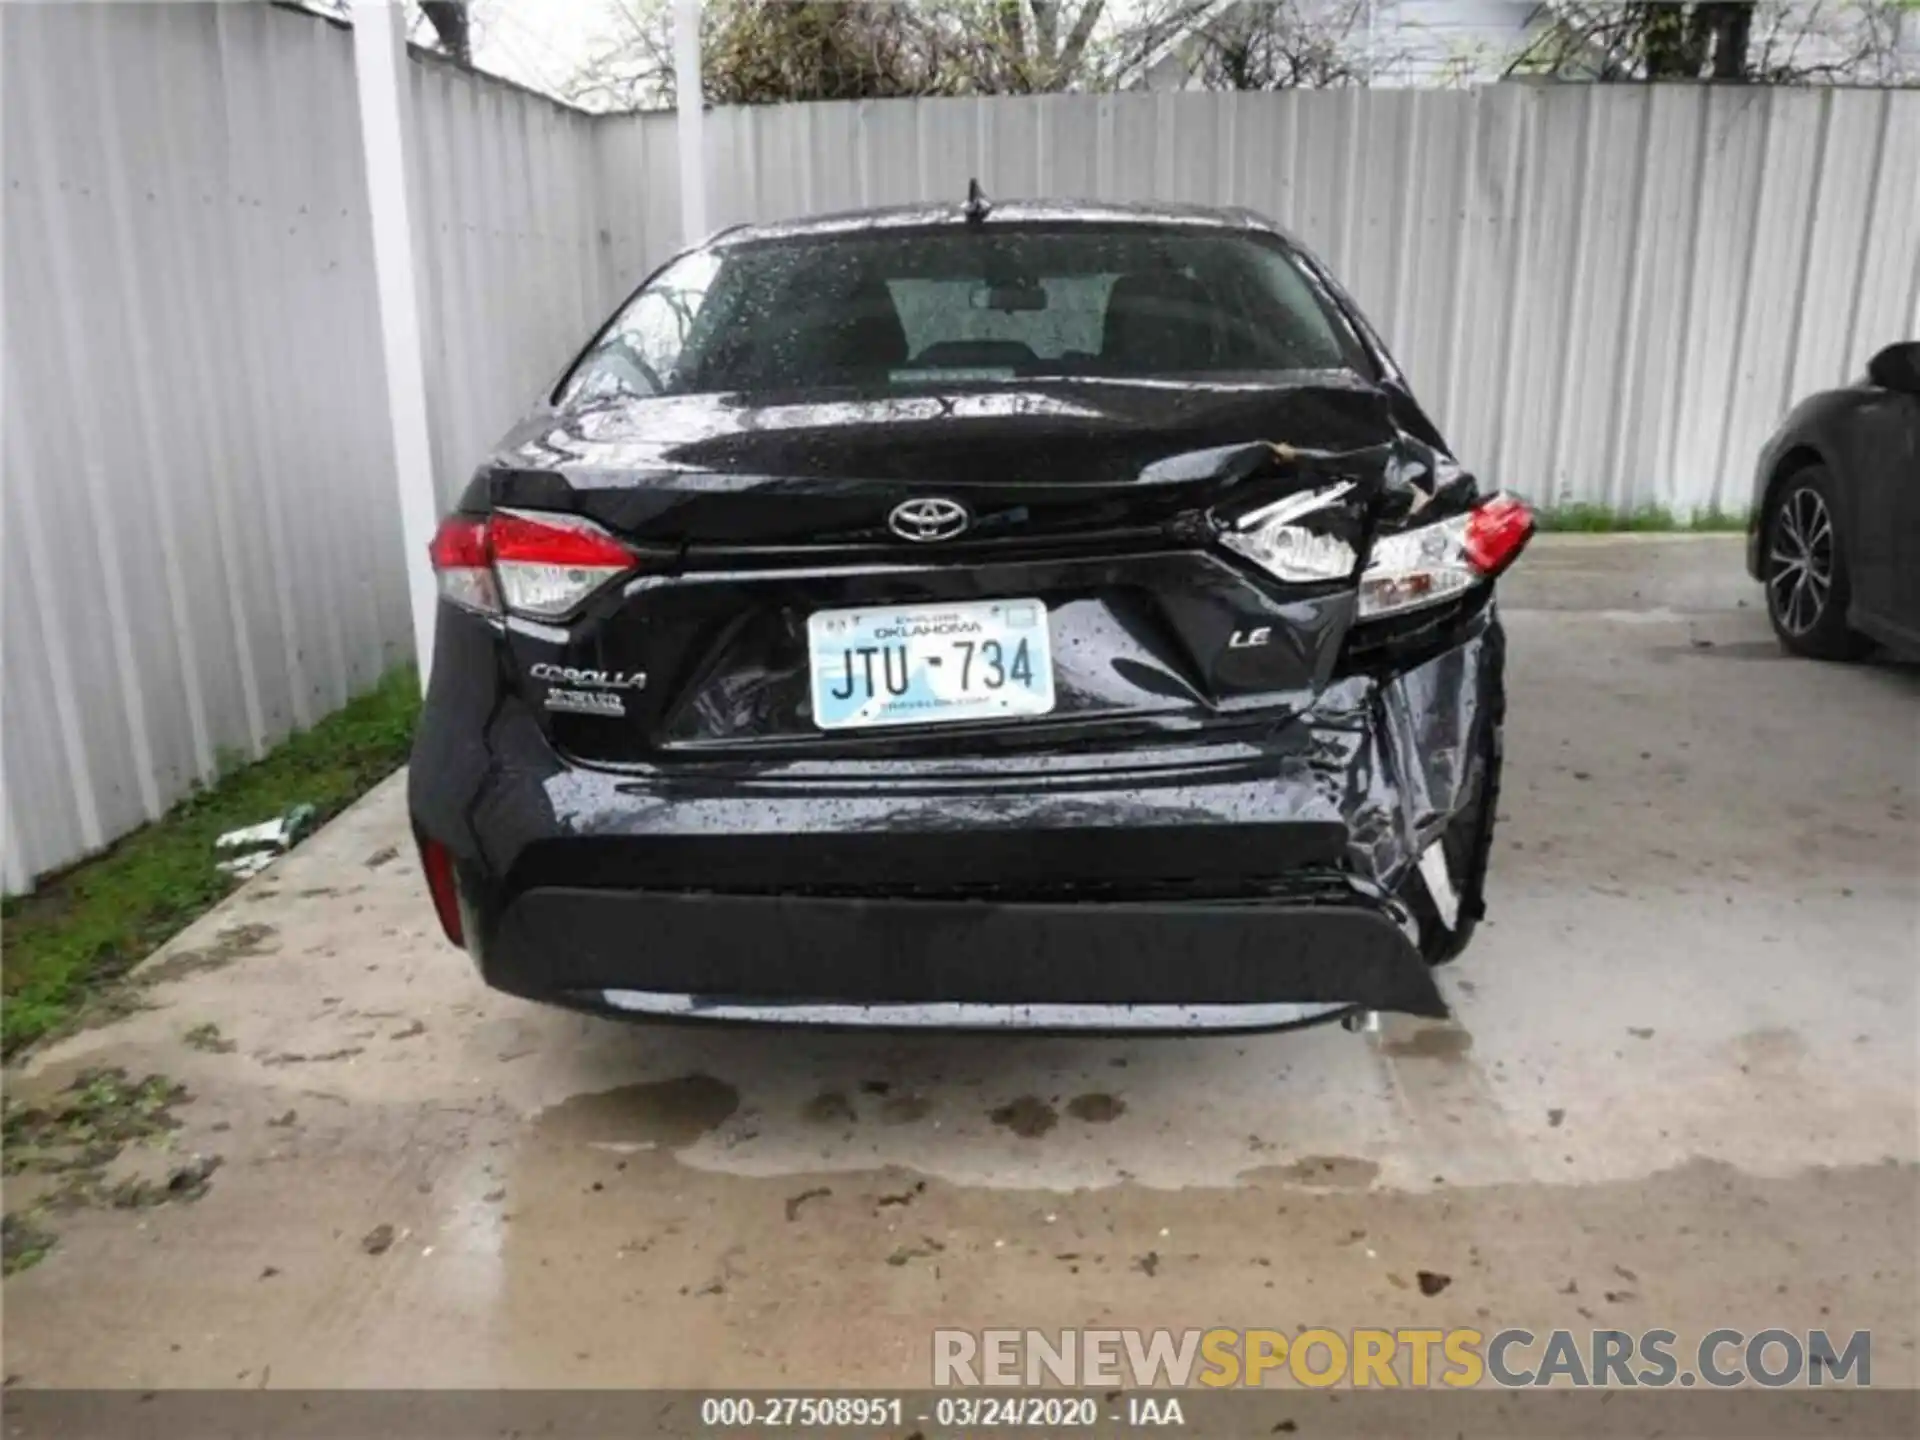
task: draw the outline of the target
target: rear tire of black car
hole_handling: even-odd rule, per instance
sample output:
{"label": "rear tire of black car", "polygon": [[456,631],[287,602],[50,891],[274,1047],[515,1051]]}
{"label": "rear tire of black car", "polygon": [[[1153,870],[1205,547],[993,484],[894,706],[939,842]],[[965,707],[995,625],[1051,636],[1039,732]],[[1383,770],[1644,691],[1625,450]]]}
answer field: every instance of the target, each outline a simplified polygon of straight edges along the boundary
{"label": "rear tire of black car", "polygon": [[1851,661],[1863,657],[1873,645],[1846,623],[1851,594],[1844,546],[1841,541],[1831,479],[1825,468],[1815,463],[1792,474],[1780,483],[1767,515],[1763,532],[1762,572],[1769,618],[1781,645],[1791,654],[1828,661]]}

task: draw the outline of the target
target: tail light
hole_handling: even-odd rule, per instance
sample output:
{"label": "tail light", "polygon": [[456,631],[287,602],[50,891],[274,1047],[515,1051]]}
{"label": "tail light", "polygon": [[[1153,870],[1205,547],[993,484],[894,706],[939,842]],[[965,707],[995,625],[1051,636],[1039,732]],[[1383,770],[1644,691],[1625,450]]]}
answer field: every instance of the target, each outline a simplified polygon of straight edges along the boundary
{"label": "tail light", "polygon": [[443,522],[429,549],[443,599],[489,617],[509,613],[547,620],[564,618],[602,587],[636,568],[636,554],[593,522],[572,516],[501,510],[486,518],[455,515]]}
{"label": "tail light", "polygon": [[423,870],[441,927],[448,940],[456,946],[464,947],[463,923],[452,856],[444,843],[428,838],[421,838],[419,848]]}
{"label": "tail light", "polygon": [[1497,577],[1513,563],[1534,533],[1534,517],[1524,502],[1507,495],[1495,495],[1471,510],[1422,527],[1377,537],[1359,587],[1359,618],[1366,619],[1418,609],[1453,597],[1475,585]]}
{"label": "tail light", "polygon": [[499,615],[500,605],[487,547],[487,521],[461,515],[451,515],[441,524],[428,549],[442,598],[460,607],[487,615]]}
{"label": "tail light", "polygon": [[1358,557],[1352,546],[1339,536],[1323,533],[1299,522],[1333,507],[1355,488],[1351,482],[1342,482],[1328,487],[1289,495],[1278,501],[1237,517],[1219,537],[1224,545],[1251,560],[1282,581],[1301,583],[1340,581],[1352,576]]}

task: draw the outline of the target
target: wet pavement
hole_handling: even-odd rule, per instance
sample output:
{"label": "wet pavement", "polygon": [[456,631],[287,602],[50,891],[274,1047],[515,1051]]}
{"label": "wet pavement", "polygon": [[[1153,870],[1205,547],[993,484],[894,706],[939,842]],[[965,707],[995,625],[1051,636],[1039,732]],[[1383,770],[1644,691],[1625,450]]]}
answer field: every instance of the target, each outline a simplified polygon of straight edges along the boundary
{"label": "wet pavement", "polygon": [[199,1198],[53,1215],[53,1253],[5,1285],[8,1380],[25,1385],[218,1386],[926,1384],[933,1326],[1571,1326],[1873,1329],[1875,1382],[1913,1384],[1920,1181],[1915,1049],[1920,853],[1914,795],[1920,671],[1887,663],[1835,668],[1781,658],[1740,570],[1737,538],[1544,541],[1511,585],[1509,767],[1485,927],[1441,982],[1457,1021],[1202,1039],[901,1036],[626,1026],[542,1009],[486,991],[436,932],[405,830],[401,779],[393,780],[163,950],[149,1009],[51,1046],[8,1080],[16,1096],[44,1097],[102,1064],[185,1083],[163,1158],[220,1157]]}

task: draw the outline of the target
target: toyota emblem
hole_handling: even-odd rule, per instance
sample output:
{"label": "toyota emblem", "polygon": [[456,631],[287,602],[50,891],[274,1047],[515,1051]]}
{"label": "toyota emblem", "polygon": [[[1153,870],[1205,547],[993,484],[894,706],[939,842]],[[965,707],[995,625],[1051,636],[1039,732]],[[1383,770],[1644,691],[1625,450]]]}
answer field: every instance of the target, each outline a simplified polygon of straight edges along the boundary
{"label": "toyota emblem", "polygon": [[962,503],[945,498],[929,497],[909,500],[897,505],[889,514],[888,525],[895,534],[908,541],[923,543],[952,539],[964,533],[971,523],[970,513]]}

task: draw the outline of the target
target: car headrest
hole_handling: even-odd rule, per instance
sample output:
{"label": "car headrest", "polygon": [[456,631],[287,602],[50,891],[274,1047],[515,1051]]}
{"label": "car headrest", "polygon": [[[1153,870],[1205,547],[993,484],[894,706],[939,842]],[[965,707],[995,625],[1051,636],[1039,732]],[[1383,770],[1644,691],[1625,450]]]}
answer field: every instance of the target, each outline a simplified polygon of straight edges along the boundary
{"label": "car headrest", "polygon": [[1207,368],[1214,358],[1213,304],[1209,293],[1197,280],[1171,270],[1124,275],[1117,279],[1110,291],[1104,320],[1101,359],[1136,367],[1172,370]]}
{"label": "car headrest", "polygon": [[843,314],[834,327],[829,363],[835,368],[866,370],[896,367],[906,362],[909,354],[908,340],[891,293],[883,281],[870,281],[862,283],[847,300]]}

